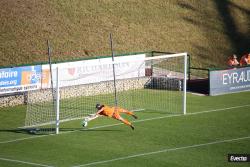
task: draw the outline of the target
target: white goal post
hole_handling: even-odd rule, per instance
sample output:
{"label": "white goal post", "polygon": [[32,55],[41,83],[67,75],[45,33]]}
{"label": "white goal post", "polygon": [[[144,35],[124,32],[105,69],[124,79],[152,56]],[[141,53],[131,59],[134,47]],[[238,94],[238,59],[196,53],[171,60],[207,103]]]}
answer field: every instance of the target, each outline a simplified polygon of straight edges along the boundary
{"label": "white goal post", "polygon": [[[178,53],[176,54],[165,54],[152,57],[148,57],[144,54],[120,57],[115,57],[114,61],[110,58],[84,60],[77,62],[72,62],[57,64],[52,64],[51,68],[53,79],[53,90],[50,88],[32,91],[28,92],[26,117],[25,122],[25,128],[37,128],[41,131],[59,133],[59,128],[60,124],[66,122],[84,118],[96,112],[95,105],[97,103],[106,104],[112,106],[116,105],[114,102],[120,107],[133,111],[137,111],[172,114],[186,114],[187,63],[187,53]],[[116,84],[112,81],[116,77]],[[57,98],[54,101],[53,97]]]}

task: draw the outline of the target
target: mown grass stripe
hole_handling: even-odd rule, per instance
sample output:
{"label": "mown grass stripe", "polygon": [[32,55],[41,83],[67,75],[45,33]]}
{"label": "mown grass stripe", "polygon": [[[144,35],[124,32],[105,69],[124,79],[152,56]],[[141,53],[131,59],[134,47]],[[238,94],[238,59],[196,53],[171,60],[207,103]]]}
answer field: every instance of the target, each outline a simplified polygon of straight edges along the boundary
{"label": "mown grass stripe", "polygon": [[108,163],[116,161],[124,160],[134,158],[145,156],[157,154],[173,151],[182,150],[192,148],[196,148],[205,146],[218,144],[230,142],[242,140],[250,139],[250,136],[244,136],[246,137],[234,138],[232,139],[218,140],[211,142],[199,144],[190,145],[181,147],[169,148],[152,152],[148,152],[139,154],[132,155],[116,158],[107,160],[99,161],[92,162],[84,164],[73,166],[71,167],[82,167],[96,165],[101,164]]}
{"label": "mown grass stripe", "polygon": [[[159,117],[157,117],[145,119],[134,121],[132,121],[137,123],[140,122],[150,121],[154,120],[167,118],[172,117],[187,116],[191,115],[195,115],[207,113],[222,111],[226,111],[239,108],[249,107],[250,105],[242,105],[240,106],[235,106],[224,108],[210,110],[200,111],[201,112],[187,113],[186,115],[180,114],[170,115]],[[48,135],[34,136],[23,138],[11,140],[3,141],[0,142],[0,144],[4,144],[16,142],[26,140],[38,138],[50,136],[56,135],[54,134],[50,134]],[[81,129],[84,130],[90,130],[103,128],[115,126],[122,125],[122,123],[118,123],[114,124],[107,125],[92,127],[93,128]],[[66,134],[78,131],[82,131],[80,130],[74,130],[72,131],[58,133],[60,134],[58,135],[62,134]]]}
{"label": "mown grass stripe", "polygon": [[33,166],[37,166],[48,167],[54,167],[52,166],[43,164],[30,162],[18,160],[5,158],[0,157],[0,161],[5,161],[17,163],[20,163]]}

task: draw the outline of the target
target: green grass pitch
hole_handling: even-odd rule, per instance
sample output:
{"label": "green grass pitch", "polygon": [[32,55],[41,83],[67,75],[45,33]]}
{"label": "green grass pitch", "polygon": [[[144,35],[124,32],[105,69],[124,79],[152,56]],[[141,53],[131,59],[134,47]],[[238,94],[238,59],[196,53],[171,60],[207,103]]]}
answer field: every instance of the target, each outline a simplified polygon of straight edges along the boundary
{"label": "green grass pitch", "polygon": [[212,97],[187,94],[187,115],[173,114],[165,114],[161,112],[154,112],[149,110],[136,113],[140,119],[129,118],[137,128],[133,131],[128,127],[115,120],[104,118],[99,118],[89,123],[88,128],[82,128],[79,121],[73,121],[63,124],[60,135],[31,135],[15,128],[22,126],[25,115],[26,106],[21,106],[10,108],[0,108],[0,167],[7,167],[51,166],[62,167],[84,166],[103,167],[135,167],[156,167],[167,166],[174,167],[227,166],[249,166],[249,163],[231,163],[227,162],[227,155],[230,153],[246,153],[250,154],[250,92],[243,92],[234,94]]}

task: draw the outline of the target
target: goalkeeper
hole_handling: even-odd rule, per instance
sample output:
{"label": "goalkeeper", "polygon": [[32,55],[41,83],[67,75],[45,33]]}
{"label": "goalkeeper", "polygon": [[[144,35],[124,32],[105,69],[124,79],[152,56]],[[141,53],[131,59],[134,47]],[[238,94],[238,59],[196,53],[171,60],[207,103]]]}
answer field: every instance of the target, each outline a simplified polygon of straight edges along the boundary
{"label": "goalkeeper", "polygon": [[96,107],[98,110],[96,114],[96,116],[98,115],[102,115],[112,118],[116,119],[131,127],[134,131],[134,127],[129,121],[125,119],[120,116],[120,113],[125,113],[125,114],[133,116],[136,120],[138,117],[132,112],[119,107],[110,107],[106,105],[96,104]]}

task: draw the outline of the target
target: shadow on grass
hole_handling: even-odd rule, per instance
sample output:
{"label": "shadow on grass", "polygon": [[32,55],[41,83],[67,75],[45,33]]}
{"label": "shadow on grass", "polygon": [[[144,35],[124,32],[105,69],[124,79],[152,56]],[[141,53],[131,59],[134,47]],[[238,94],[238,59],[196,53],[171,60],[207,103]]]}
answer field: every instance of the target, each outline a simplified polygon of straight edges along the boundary
{"label": "shadow on grass", "polygon": [[236,24],[238,24],[235,20],[234,16],[232,14],[232,10],[238,10],[246,15],[247,15],[248,20],[244,23],[249,25],[250,15],[250,10],[242,8],[242,7],[237,5],[237,3],[229,1],[230,0],[218,1],[215,0],[214,2],[215,2],[217,9],[218,13],[219,13],[223,21],[225,29],[225,31],[227,35],[230,40],[233,47],[237,54],[242,53],[240,54],[245,53],[248,51],[250,42],[250,37],[249,39],[250,34],[250,30],[248,28],[248,31],[244,32],[244,33],[239,30],[239,25]]}
{"label": "shadow on grass", "polygon": [[[177,5],[183,9],[183,10],[188,11],[192,14],[182,16],[184,21],[199,27],[199,30],[202,30],[209,43],[209,47],[205,48],[198,43],[193,45],[197,50],[196,54],[203,60],[209,58],[214,58],[213,62],[217,60],[216,56],[220,56],[224,55],[225,60],[229,55],[234,53],[240,56],[240,57],[244,54],[250,52],[249,44],[250,42],[250,29],[248,28],[250,24],[250,10],[241,3],[239,3],[228,0],[218,1],[220,0],[207,1],[199,1],[199,4],[195,4],[191,2],[178,1]],[[216,38],[219,38],[212,34],[224,34],[224,38],[230,42],[224,46],[223,43],[215,43],[222,41]],[[215,8],[218,14],[211,14],[211,8]],[[194,14],[197,17],[193,17]],[[212,63],[208,65],[213,65]],[[231,45],[228,47],[227,45]]]}
{"label": "shadow on grass", "polygon": [[[46,135],[49,133],[41,133],[38,130],[34,128],[35,129],[22,129],[16,128],[18,129],[0,129],[0,134],[3,132],[17,133],[24,134],[28,134],[32,135],[30,134],[35,135],[33,134],[40,135]],[[36,133],[38,132],[39,132],[40,133]]]}
{"label": "shadow on grass", "polygon": [[[55,134],[55,128],[40,128],[24,129],[20,129],[16,128],[18,129],[0,129],[0,135],[2,132],[13,133],[27,134],[34,135],[44,135]],[[67,132],[80,131],[89,132],[87,131],[96,132],[108,132],[121,131],[123,130],[106,129],[95,129],[75,128],[60,128],[60,132]]]}

